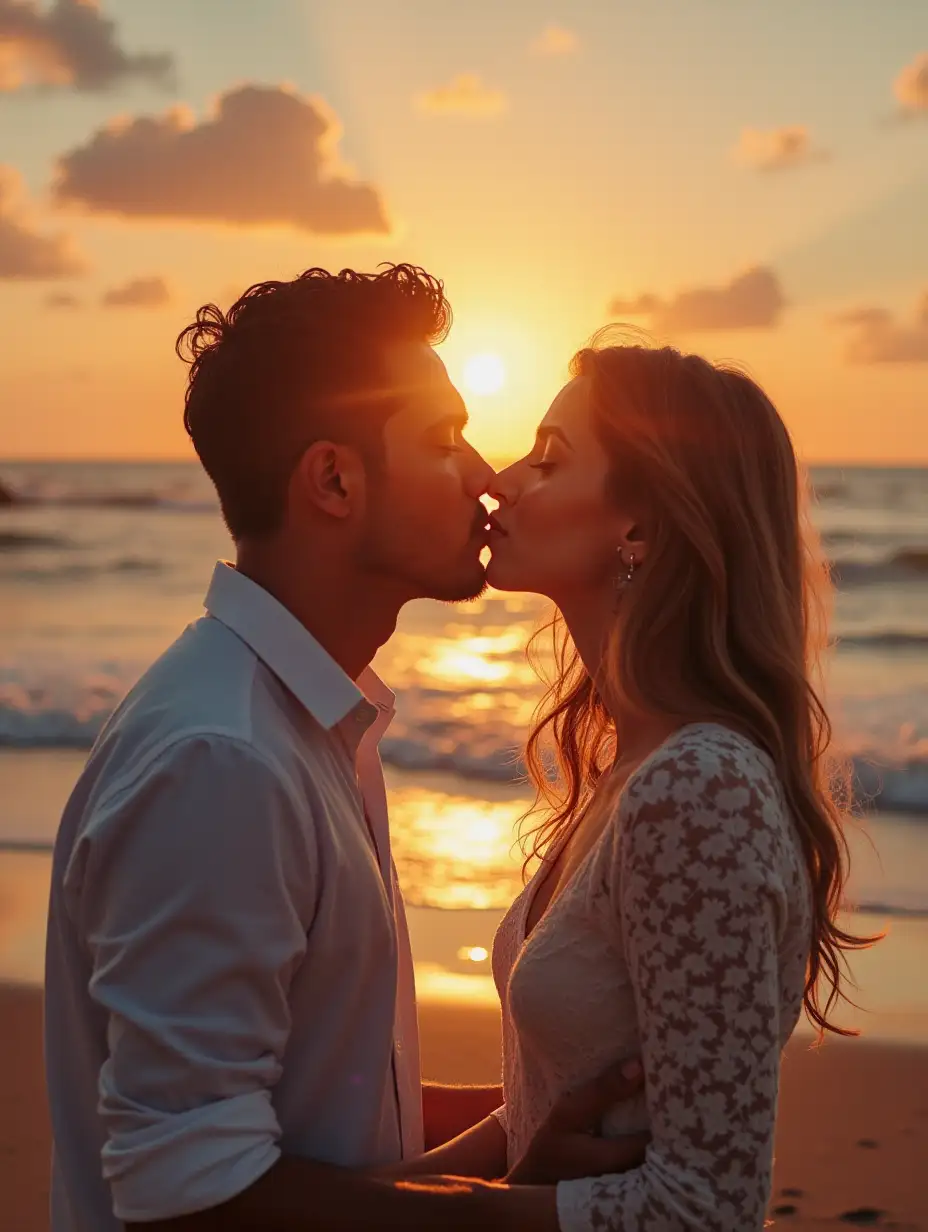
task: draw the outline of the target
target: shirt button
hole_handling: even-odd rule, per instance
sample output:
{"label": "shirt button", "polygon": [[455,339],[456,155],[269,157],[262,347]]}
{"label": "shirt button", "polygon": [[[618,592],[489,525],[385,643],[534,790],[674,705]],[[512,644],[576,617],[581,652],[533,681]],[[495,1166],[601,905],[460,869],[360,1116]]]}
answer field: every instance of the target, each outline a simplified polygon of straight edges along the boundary
{"label": "shirt button", "polygon": [[401,1039],[397,1038],[395,1041],[395,1048],[397,1052],[402,1052],[403,1048],[403,1043]]}

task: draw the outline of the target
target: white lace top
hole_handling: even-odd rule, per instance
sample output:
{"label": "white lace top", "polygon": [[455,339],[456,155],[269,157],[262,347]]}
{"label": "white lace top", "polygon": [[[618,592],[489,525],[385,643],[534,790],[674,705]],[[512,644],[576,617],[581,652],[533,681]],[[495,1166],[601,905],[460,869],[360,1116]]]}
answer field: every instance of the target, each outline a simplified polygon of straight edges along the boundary
{"label": "white lace top", "polygon": [[810,940],[810,899],[804,862],[773,764],[751,741],[715,723],[683,727],[643,763],[627,782],[613,818],[525,942],[525,922],[539,875],[528,884],[501,924],[494,943],[493,970],[503,1009],[503,1111],[510,1165],[517,1161],[558,1095],[623,1057],[642,1056],[647,1090],[640,1100],[614,1108],[601,1127],[607,1137],[649,1128],[653,1138],[642,1167],[621,1175],[560,1182],[557,1201],[561,1232],[753,1232],[762,1229],[770,1188],[780,1054],[800,1015]]}

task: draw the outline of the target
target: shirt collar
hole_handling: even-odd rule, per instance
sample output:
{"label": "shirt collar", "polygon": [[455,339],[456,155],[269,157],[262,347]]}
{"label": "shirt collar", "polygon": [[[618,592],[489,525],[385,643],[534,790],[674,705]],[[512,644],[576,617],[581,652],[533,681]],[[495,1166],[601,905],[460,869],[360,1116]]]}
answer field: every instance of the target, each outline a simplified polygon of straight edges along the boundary
{"label": "shirt collar", "polygon": [[207,612],[231,629],[279,678],[323,728],[330,730],[354,710],[358,711],[359,727],[363,717],[365,728],[375,722],[385,728],[394,712],[395,696],[368,666],[355,683],[290,611],[262,587],[224,561],[218,561],[204,603]]}

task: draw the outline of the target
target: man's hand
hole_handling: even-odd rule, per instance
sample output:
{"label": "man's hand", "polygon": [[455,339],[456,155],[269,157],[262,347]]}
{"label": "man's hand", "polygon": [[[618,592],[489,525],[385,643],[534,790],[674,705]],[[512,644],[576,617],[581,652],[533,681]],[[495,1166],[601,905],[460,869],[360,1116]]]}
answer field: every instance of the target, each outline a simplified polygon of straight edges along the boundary
{"label": "man's hand", "polygon": [[611,1139],[596,1137],[602,1117],[609,1108],[634,1096],[643,1087],[643,1071],[638,1061],[628,1061],[609,1069],[592,1081],[561,1096],[534,1137],[522,1159],[513,1167],[505,1178],[508,1183],[519,1185],[550,1185],[566,1179],[620,1173],[639,1166],[643,1161],[650,1134],[642,1133]]}

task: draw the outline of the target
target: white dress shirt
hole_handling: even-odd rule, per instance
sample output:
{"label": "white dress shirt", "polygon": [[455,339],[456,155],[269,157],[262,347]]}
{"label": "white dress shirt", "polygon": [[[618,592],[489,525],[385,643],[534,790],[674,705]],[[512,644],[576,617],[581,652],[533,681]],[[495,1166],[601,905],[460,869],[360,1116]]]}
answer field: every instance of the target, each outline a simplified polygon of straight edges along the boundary
{"label": "white dress shirt", "polygon": [[206,598],[207,615],[189,626],[124,699],[103,730],[65,809],[55,848],[46,959],[46,1063],[55,1152],[52,1185],[52,1232],[116,1232],[121,1222],[166,1219],[222,1204],[252,1184],[285,1152],[350,1167],[385,1164],[423,1151],[423,1126],[413,971],[404,911],[390,852],[386,797],[377,743],[392,718],[394,697],[368,668],[356,685],[290,613],[261,587],[220,562]]}

